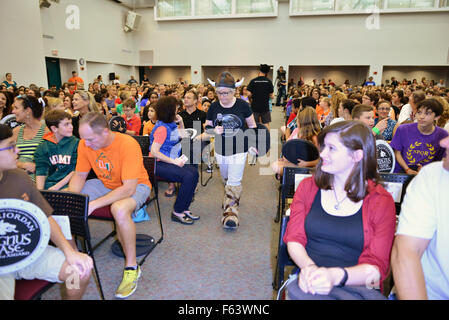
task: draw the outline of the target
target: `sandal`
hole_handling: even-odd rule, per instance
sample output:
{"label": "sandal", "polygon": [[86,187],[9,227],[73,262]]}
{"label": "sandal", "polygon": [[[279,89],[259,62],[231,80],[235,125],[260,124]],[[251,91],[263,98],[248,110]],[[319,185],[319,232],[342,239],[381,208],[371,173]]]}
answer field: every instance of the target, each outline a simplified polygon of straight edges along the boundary
{"label": "sandal", "polygon": [[183,224],[190,225],[194,223],[194,221],[186,215],[184,215],[181,217],[173,213],[172,212],[171,219],[172,221],[177,222]]}
{"label": "sandal", "polygon": [[164,195],[166,196],[164,197],[173,197],[175,195],[175,191],[177,191],[173,188],[174,189],[169,188],[169,189],[165,191]]}
{"label": "sandal", "polygon": [[193,220],[199,220],[200,218],[200,216],[198,215],[196,215],[192,213],[189,211],[184,211],[184,214],[189,218]]}

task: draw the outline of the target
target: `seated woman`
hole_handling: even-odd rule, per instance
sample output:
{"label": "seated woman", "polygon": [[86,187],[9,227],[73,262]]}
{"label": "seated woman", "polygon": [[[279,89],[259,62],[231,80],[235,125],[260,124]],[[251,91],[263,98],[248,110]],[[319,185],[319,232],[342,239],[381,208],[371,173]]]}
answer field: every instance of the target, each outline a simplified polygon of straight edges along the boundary
{"label": "seated woman", "polygon": [[180,182],[180,186],[176,201],[174,205],[174,210],[171,216],[171,220],[184,224],[192,224],[197,220],[201,217],[190,212],[189,207],[192,201],[197,184],[199,176],[197,168],[193,165],[185,164],[186,161],[181,156],[181,145],[179,142],[179,135],[177,123],[183,119],[176,113],[177,105],[177,101],[175,97],[170,97],[164,97],[158,100],[155,107],[157,121],[150,135],[150,155],[157,159],[156,174],[157,176],[172,182]]}
{"label": "seated woman", "polygon": [[291,216],[283,239],[287,246],[290,257],[300,269],[298,280],[292,281],[287,286],[289,299],[386,299],[376,288],[382,289],[382,283],[389,271],[391,250],[395,231],[395,206],[393,198],[379,183],[377,168],[375,139],[369,128],[359,121],[343,121],[326,127],[318,136],[320,147],[320,159],[314,176],[304,179],[297,188],[291,207]]}
{"label": "seated woman", "polygon": [[[293,130],[293,131],[288,140],[297,139],[301,139],[306,140],[312,142],[318,149],[318,142],[317,137],[320,131],[320,123],[319,123],[316,111],[311,107],[307,107],[299,113],[295,121],[297,122],[297,128]],[[305,161],[302,159],[298,159],[297,165],[289,161],[284,157],[283,157],[272,164],[272,168],[275,173],[276,177],[280,179],[282,175],[284,167],[315,167],[318,162],[318,159],[313,161]]]}
{"label": "seated woman", "polygon": [[8,93],[1,91],[0,92],[0,120],[7,116],[7,115],[11,114],[12,110],[12,99],[10,99]]}
{"label": "seated woman", "polygon": [[13,105],[13,113],[15,114],[17,122],[23,123],[23,125],[15,128],[13,131],[19,151],[19,157],[17,163],[17,167],[25,170],[33,181],[35,181],[35,177],[36,167],[34,157],[35,152],[40,143],[43,141],[43,137],[45,133],[49,132],[45,124],[40,121],[40,119],[43,113],[44,107],[35,97],[22,95],[24,96],[17,96]]}

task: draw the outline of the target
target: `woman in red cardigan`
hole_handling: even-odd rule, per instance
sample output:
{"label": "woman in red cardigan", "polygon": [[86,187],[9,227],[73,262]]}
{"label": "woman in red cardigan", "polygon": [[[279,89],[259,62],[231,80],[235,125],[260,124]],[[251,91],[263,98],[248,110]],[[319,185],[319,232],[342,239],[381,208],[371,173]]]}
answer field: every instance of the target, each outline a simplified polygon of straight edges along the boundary
{"label": "woman in red cardigan", "polygon": [[380,299],[385,298],[380,292],[382,282],[389,272],[390,254],[395,232],[395,206],[393,198],[379,183],[377,168],[375,140],[369,128],[359,121],[344,121],[326,127],[318,136],[320,148],[320,159],[313,177],[303,180],[297,189],[291,207],[291,216],[283,240],[287,245],[290,256],[300,270],[298,280],[287,285],[289,299]]}

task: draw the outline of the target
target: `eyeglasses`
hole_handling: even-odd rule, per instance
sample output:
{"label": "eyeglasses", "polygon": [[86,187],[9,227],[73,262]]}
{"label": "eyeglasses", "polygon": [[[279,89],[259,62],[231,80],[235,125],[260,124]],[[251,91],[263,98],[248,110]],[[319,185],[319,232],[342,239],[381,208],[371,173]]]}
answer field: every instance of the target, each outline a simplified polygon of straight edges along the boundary
{"label": "eyeglasses", "polygon": [[14,144],[8,147],[2,148],[0,148],[0,151],[9,150],[15,150],[16,146],[16,144]]}
{"label": "eyeglasses", "polygon": [[216,94],[222,96],[230,95],[234,92],[230,91],[226,91],[220,92],[221,91],[216,91]]}

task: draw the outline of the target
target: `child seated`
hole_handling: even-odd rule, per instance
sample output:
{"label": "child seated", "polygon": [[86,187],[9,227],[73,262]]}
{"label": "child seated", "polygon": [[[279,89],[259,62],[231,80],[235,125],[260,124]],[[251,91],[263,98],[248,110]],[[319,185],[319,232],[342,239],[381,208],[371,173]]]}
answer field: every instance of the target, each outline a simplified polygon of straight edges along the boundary
{"label": "child seated", "polygon": [[445,149],[440,146],[439,141],[448,136],[448,132],[441,128],[436,126],[435,123],[439,118],[443,112],[443,107],[438,100],[432,98],[420,101],[417,105],[417,109],[416,118],[418,122],[403,124],[399,126],[390,144],[395,151],[396,161],[394,172],[397,173],[417,174],[421,167],[435,161],[439,161],[443,159],[445,155]]}
{"label": "child seated", "polygon": [[[317,137],[321,129],[315,109],[311,107],[307,107],[299,113],[295,121],[297,122],[297,126],[287,140],[300,139],[307,140],[311,142],[318,148],[318,142]],[[319,159],[312,161],[305,161],[302,159],[298,159],[298,163],[296,165],[287,160],[284,156],[272,164],[272,168],[275,173],[276,177],[280,179],[282,175],[284,167],[315,167]]]}
{"label": "child seated", "polygon": [[126,134],[133,135],[138,135],[140,134],[141,124],[141,120],[139,114],[136,114],[135,111],[136,106],[135,105],[135,101],[131,98],[129,98],[124,101],[123,106],[124,114],[121,116],[125,119],[126,123],[127,131],[126,129]]}
{"label": "child seated", "polygon": [[45,117],[45,121],[46,125],[51,132],[44,135],[44,140],[38,147],[35,154],[36,172],[36,184],[38,189],[61,190],[67,185],[74,173],[77,159],[77,151],[79,139],[73,136],[73,128],[70,114],[62,110],[55,109],[48,112]]}

